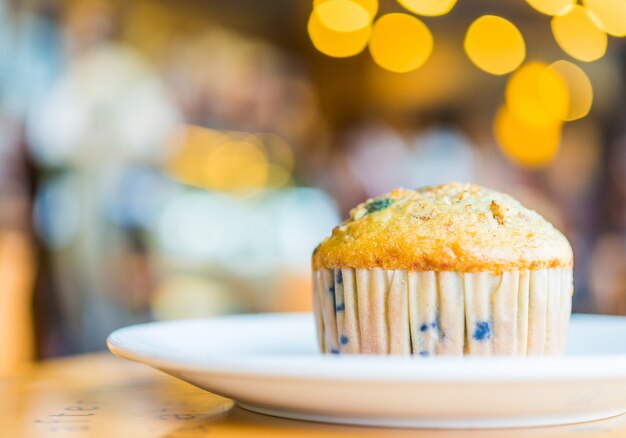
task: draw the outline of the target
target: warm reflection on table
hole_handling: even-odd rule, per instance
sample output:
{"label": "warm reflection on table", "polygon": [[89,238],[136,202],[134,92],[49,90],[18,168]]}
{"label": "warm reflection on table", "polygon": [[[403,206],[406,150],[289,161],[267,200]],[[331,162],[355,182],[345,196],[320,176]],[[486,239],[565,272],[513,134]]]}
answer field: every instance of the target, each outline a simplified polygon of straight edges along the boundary
{"label": "warm reflection on table", "polygon": [[312,436],[329,437],[349,435],[371,436],[455,438],[462,437],[591,437],[598,438],[626,436],[626,415],[596,422],[557,427],[483,431],[452,431],[387,429],[330,425],[279,419],[249,412],[235,406],[230,400],[211,394],[144,366],[128,362],[108,354],[99,354],[45,362],[25,370],[18,375],[0,380],[0,435],[5,436],[56,436],[71,437],[102,436],[106,437],[125,436],[142,437],[247,436],[264,437]]}

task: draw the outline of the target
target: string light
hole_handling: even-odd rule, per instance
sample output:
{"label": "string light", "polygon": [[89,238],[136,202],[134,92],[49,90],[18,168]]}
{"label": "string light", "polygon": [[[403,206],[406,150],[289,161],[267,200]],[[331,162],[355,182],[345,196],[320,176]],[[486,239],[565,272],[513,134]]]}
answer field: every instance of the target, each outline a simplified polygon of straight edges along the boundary
{"label": "string light", "polygon": [[392,13],[381,16],[374,24],[369,45],[369,49],[373,59],[379,66],[393,72],[404,73],[417,69],[426,62],[433,50],[433,37],[427,26],[417,18],[403,13]]}
{"label": "string light", "polygon": [[[523,36],[515,25],[502,17],[486,15],[474,21],[465,34],[464,48],[469,59],[480,69],[493,75],[503,75],[517,70],[508,80],[505,91],[505,103],[496,113],[493,123],[494,137],[505,155],[520,165],[533,168],[545,166],[553,160],[560,147],[563,122],[580,119],[589,113],[593,99],[593,89],[589,78],[581,68],[570,62],[562,60],[549,65],[533,62],[520,68],[527,54]],[[314,10],[309,20],[308,29],[315,48],[330,56],[343,57],[359,54],[367,44],[375,64],[391,72],[406,73],[418,69],[430,58],[434,44],[433,37],[427,26],[414,16],[401,13],[387,13],[371,24],[378,11],[378,0],[314,0]],[[626,35],[626,0],[582,0],[582,6],[575,0],[527,0],[528,4],[541,13],[552,16],[551,27],[556,42],[565,53],[581,61],[590,62],[601,58],[607,50],[607,34],[620,37]],[[447,14],[455,5],[458,0],[397,0],[404,8],[418,15],[437,16]],[[290,180],[289,168],[276,163],[268,163],[267,158],[263,183],[272,187],[276,181],[282,185]]]}
{"label": "string light", "polygon": [[456,4],[457,0],[397,0],[401,5],[409,11],[419,15],[428,16],[440,16],[449,12]]}
{"label": "string light", "polygon": [[468,29],[464,42],[464,48],[469,58],[478,68],[495,75],[503,75],[516,69],[523,61],[526,53],[524,40],[521,33],[513,23],[501,17],[490,15],[485,15],[474,21]]}
{"label": "string light", "polygon": [[552,30],[555,40],[564,52],[576,59],[587,62],[595,61],[600,58],[605,54],[607,46],[607,36],[605,32],[598,28],[588,10],[584,7],[579,5],[575,5],[566,14],[554,17],[551,23]]}

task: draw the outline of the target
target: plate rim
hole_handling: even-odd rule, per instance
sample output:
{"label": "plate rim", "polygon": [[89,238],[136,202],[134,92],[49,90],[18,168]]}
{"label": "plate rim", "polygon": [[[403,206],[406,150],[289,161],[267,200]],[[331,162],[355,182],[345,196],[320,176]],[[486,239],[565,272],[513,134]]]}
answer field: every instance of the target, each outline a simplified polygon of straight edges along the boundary
{"label": "plate rim", "polygon": [[[198,372],[229,377],[239,377],[243,375],[253,378],[308,379],[331,381],[367,381],[371,383],[416,382],[467,382],[478,383],[562,381],[580,380],[591,381],[613,381],[617,379],[626,379],[626,353],[608,354],[533,357],[487,356],[440,357],[355,355],[260,355],[215,357],[198,361],[188,358],[171,359],[162,353],[147,345],[140,349],[134,348],[128,340],[136,331],[149,330],[158,326],[188,324],[205,324],[213,321],[258,318],[310,318],[312,325],[314,320],[310,312],[296,313],[270,313],[242,314],[183,320],[152,322],[132,325],[115,330],[107,337],[106,344],[110,351],[116,356],[163,370],[175,370],[185,372]],[[575,314],[574,319],[626,319],[620,316],[608,315]],[[298,367],[294,363],[319,366]]]}

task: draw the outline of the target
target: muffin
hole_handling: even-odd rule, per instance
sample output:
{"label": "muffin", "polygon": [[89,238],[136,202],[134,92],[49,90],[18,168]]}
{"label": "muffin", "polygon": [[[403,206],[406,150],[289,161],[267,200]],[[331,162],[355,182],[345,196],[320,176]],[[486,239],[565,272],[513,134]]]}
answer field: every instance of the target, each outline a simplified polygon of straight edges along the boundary
{"label": "muffin", "polygon": [[339,226],[315,250],[312,256],[314,311],[320,348],[323,353],[346,354],[443,355],[550,355],[563,354],[571,310],[573,253],[566,238],[539,214],[524,207],[510,196],[472,184],[449,183],[415,190],[395,189],[385,195],[365,202],[351,210],[349,219]]}

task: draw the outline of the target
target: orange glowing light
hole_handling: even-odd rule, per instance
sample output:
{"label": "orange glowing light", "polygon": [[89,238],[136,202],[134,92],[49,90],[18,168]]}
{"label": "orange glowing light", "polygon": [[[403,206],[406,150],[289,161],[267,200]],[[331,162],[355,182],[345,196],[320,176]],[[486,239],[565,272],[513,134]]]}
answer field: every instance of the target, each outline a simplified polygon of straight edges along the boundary
{"label": "orange glowing light", "polygon": [[292,184],[291,172],[294,158],[290,146],[279,137],[270,133],[254,135],[243,132],[223,132],[192,125],[183,125],[176,134],[174,141],[178,147],[168,162],[168,172],[175,179],[187,184],[208,189],[236,194],[253,194],[265,188],[278,188]]}
{"label": "orange glowing light", "polygon": [[369,25],[361,29],[350,32],[342,32],[334,30],[324,26],[321,22],[318,15],[313,11],[310,16],[308,24],[308,32],[311,40],[316,49],[328,56],[341,58],[353,56],[363,51],[367,45],[371,32],[371,28]]}
{"label": "orange glowing light", "polygon": [[205,185],[219,191],[242,191],[261,188],[265,186],[267,180],[268,166],[266,154],[255,143],[242,140],[226,141],[214,148],[207,156],[205,160]]}
{"label": "orange glowing light", "polygon": [[457,0],[397,0],[401,5],[409,11],[419,15],[428,16],[439,16],[448,13],[456,4]]}
{"label": "orange glowing light", "polygon": [[597,27],[591,14],[585,7],[578,5],[574,5],[566,14],[554,17],[551,22],[552,32],[557,43],[564,52],[576,59],[587,62],[595,61],[600,58],[605,54],[607,46],[607,37],[606,33]]}
{"label": "orange glowing light", "polygon": [[552,162],[559,150],[561,139],[561,124],[543,127],[533,127],[516,118],[504,105],[498,111],[495,118],[493,127],[496,140],[501,149],[508,158],[524,167],[533,168],[544,167]]}
{"label": "orange glowing light", "polygon": [[586,6],[600,28],[610,35],[618,37],[626,36],[626,1],[622,0],[583,0],[583,5]]}
{"label": "orange glowing light", "polygon": [[331,30],[341,32],[354,32],[369,26],[371,19],[369,12],[363,7],[354,1],[348,0],[328,0],[315,5],[313,13],[317,15],[320,23],[325,27]]}
{"label": "orange glowing light", "polygon": [[526,125],[538,128],[546,128],[561,124],[556,114],[566,114],[569,106],[569,98],[567,84],[555,71],[548,69],[546,65],[537,62],[533,62],[525,65],[514,73],[508,80],[505,90],[506,105],[512,114]]}
{"label": "orange glowing light", "polygon": [[482,70],[495,75],[502,75],[517,69],[524,59],[526,51],[524,40],[521,33],[513,23],[501,17],[489,15],[485,15],[474,21],[468,29],[464,42],[465,51],[472,62]]}
{"label": "orange glowing light", "polygon": [[[359,5],[365,9],[368,13],[370,17],[370,21],[373,20],[377,13],[378,12],[379,4],[378,0],[350,0],[350,1]],[[330,0],[313,0],[313,7],[316,8],[320,4]]]}
{"label": "orange glowing light", "polygon": [[434,43],[432,34],[426,25],[415,17],[401,13],[393,13],[382,16],[374,23],[369,49],[373,59],[379,66],[393,72],[404,73],[417,69],[424,64],[432,52]]}
{"label": "orange glowing light", "polygon": [[[567,61],[561,60],[549,65],[549,69],[560,76],[568,88],[569,106],[560,108],[561,112],[558,108],[553,112],[558,118],[564,121],[573,121],[585,117],[589,112],[591,108],[593,100],[593,89],[590,79],[582,69],[576,65]],[[551,98],[548,96],[543,96],[545,101]],[[552,91],[543,89],[543,93]],[[543,86],[547,89],[548,84]]]}
{"label": "orange glowing light", "polygon": [[568,12],[575,4],[577,0],[526,0],[533,8],[542,13],[548,15],[554,16],[558,15],[562,15]]}

